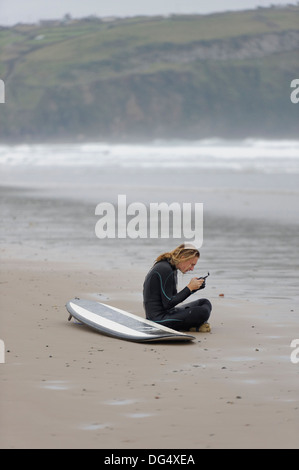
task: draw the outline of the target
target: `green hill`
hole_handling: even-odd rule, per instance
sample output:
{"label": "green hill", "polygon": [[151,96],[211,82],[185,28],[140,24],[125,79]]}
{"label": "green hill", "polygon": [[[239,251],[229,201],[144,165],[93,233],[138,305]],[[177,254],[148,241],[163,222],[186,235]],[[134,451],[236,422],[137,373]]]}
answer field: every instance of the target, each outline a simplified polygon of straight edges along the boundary
{"label": "green hill", "polygon": [[273,8],[208,15],[189,15],[165,17],[141,17],[104,21],[97,18],[44,22],[38,25],[19,25],[0,29],[0,51],[1,55],[0,78],[4,80],[6,103],[0,105],[0,137],[2,141],[78,140],[95,139],[125,140],[161,138],[198,138],[213,136],[233,138],[251,136],[284,138],[297,136],[299,107],[290,102],[290,82],[299,76],[299,6],[278,9]]}

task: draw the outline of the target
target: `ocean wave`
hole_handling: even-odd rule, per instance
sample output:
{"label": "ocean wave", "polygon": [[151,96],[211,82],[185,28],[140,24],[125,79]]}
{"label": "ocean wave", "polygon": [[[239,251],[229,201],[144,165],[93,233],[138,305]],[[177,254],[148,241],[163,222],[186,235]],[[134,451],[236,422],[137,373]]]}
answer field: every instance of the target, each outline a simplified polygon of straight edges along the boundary
{"label": "ocean wave", "polygon": [[242,141],[232,141],[215,138],[191,142],[173,141],[157,141],[147,144],[114,144],[102,142],[96,142],[72,144],[42,144],[0,145],[0,164],[7,166],[15,166],[62,167],[108,167],[115,166],[125,168],[161,168],[180,169],[186,167],[205,170],[228,170],[238,172],[246,172],[251,171],[269,173],[299,174],[299,141],[289,140],[266,140],[249,138]]}

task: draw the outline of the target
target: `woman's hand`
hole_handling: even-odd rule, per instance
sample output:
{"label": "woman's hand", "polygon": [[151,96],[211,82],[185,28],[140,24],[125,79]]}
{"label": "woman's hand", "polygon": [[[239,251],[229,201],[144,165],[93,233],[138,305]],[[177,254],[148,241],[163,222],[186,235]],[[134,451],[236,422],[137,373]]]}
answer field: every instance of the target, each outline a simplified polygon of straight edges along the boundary
{"label": "woman's hand", "polygon": [[188,285],[187,286],[191,292],[198,290],[205,287],[205,279],[201,278],[192,278]]}

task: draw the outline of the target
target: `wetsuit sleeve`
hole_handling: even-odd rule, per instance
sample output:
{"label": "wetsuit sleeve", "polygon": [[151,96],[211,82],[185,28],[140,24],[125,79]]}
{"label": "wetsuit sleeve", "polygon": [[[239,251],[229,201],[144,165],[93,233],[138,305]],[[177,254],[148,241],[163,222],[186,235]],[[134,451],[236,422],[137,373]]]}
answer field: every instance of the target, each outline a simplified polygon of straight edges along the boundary
{"label": "wetsuit sleeve", "polygon": [[164,266],[159,269],[157,265],[157,269],[154,269],[152,279],[160,291],[160,293],[163,307],[166,311],[174,307],[178,304],[182,302],[191,295],[191,291],[187,286],[179,292],[177,294],[176,288],[176,284],[175,275],[173,270],[169,265],[168,269]]}
{"label": "wetsuit sleeve", "polygon": [[162,298],[163,305],[167,310],[172,308],[176,306],[178,304],[182,302],[191,295],[191,292],[187,286],[171,298],[166,297],[166,295],[165,294]]}

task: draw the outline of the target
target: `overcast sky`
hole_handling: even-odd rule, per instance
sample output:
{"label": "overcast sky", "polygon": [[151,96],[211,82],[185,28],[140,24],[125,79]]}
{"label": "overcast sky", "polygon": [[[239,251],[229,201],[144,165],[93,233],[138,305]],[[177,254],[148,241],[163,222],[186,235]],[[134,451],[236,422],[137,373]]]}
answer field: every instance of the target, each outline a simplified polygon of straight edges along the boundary
{"label": "overcast sky", "polygon": [[235,10],[252,9],[258,6],[270,6],[270,4],[281,4],[285,5],[289,3],[295,4],[297,2],[290,0],[201,0],[0,0],[0,25],[11,25],[21,22],[36,22],[42,19],[52,19],[61,18],[67,13],[76,18],[92,15],[100,16],[117,16],[122,17],[140,15],[149,15],[179,13],[197,13],[204,14],[217,11]]}

